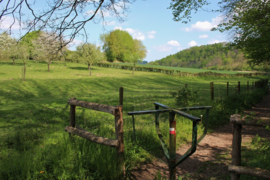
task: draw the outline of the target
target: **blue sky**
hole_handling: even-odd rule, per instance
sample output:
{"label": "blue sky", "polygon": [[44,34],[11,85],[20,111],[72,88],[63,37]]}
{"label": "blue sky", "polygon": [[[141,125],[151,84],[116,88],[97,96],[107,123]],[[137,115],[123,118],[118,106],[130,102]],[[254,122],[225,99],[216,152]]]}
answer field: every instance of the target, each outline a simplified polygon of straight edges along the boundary
{"label": "blue sky", "polygon": [[[117,29],[127,30],[134,38],[141,40],[148,50],[145,60],[149,62],[160,59],[168,55],[173,54],[181,50],[197,45],[197,46],[227,41],[227,34],[223,34],[218,32],[213,32],[209,30],[219,23],[220,15],[221,14],[203,11],[200,11],[195,14],[192,14],[192,20],[187,25],[180,22],[176,22],[171,19],[173,19],[172,10],[168,9],[171,1],[169,0],[144,0],[146,1],[138,0],[129,6],[129,12],[123,23],[121,23],[114,17],[108,14],[105,17],[106,25],[102,22],[97,23],[89,22],[86,26],[88,37],[88,42],[97,44],[98,45],[103,45],[99,39],[101,33],[107,33],[112,30]],[[75,45],[68,47],[72,50],[76,49],[76,45],[83,41],[83,37],[76,37],[74,43]],[[218,9],[217,2],[212,1],[211,5],[206,7],[210,9]],[[17,26],[14,27],[13,36],[18,37],[20,33]],[[7,16],[4,23],[2,23],[2,28],[8,23],[9,19]]]}

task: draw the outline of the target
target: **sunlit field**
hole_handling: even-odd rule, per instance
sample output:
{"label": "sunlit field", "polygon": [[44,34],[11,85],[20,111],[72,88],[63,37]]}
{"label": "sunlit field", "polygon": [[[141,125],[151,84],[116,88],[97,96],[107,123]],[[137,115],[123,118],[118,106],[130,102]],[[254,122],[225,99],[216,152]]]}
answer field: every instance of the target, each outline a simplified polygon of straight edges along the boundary
{"label": "sunlit field", "polygon": [[[154,158],[150,154],[162,158],[161,148],[154,124],[154,115],[135,116],[137,135],[139,145],[134,144],[133,138],[132,119],[126,112],[155,109],[154,102],[158,102],[174,108],[179,108],[175,104],[175,99],[170,95],[171,91],[177,90],[187,84],[189,88],[198,91],[198,99],[192,106],[214,106],[210,113],[210,130],[229,121],[229,112],[224,113],[223,120],[215,115],[225,111],[222,105],[218,106],[219,101],[227,97],[227,81],[230,85],[229,95],[235,95],[237,82],[240,81],[242,91],[247,92],[246,84],[248,80],[251,88],[251,83],[258,80],[262,77],[184,77],[168,75],[152,72],[136,72],[132,75],[132,71],[109,68],[93,67],[91,77],[86,64],[67,63],[65,67],[64,63],[52,63],[48,72],[46,63],[39,63],[27,60],[25,81],[22,81],[22,61],[16,61],[14,66],[9,62],[0,62],[0,150],[0,179],[118,179],[120,173],[116,162],[115,149],[90,142],[79,137],[69,138],[69,134],[63,130],[69,125],[69,106],[67,102],[72,96],[80,100],[116,106],[119,104],[119,87],[124,87],[124,101],[123,105],[124,115],[124,134],[126,170],[128,175],[130,169],[140,163],[150,161]],[[76,111],[76,123],[85,129],[98,135],[110,138],[115,138],[114,125],[114,117],[108,114],[78,107]],[[184,143],[190,143],[192,125],[190,121],[181,117],[177,117],[177,147]],[[162,114],[160,122],[161,130],[166,143],[168,142],[169,134],[168,114]],[[210,82],[214,82],[214,101],[210,101]],[[195,111],[191,113],[199,117],[205,111]],[[202,134],[203,126],[199,126],[199,135]]]}

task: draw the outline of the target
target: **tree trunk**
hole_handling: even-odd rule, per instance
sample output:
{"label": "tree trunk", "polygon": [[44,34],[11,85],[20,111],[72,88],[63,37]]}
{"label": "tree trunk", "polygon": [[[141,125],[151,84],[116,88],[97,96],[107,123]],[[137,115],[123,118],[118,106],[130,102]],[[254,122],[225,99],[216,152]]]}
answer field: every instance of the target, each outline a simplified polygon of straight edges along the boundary
{"label": "tree trunk", "polygon": [[50,63],[48,63],[48,72],[50,72]]}
{"label": "tree trunk", "polygon": [[90,77],[91,75],[91,64],[89,62],[88,66],[89,72]]}
{"label": "tree trunk", "polygon": [[23,76],[23,80],[25,80],[26,68],[25,61],[24,63],[24,67]]}
{"label": "tree trunk", "polygon": [[15,63],[15,59],[13,57],[13,66]]}

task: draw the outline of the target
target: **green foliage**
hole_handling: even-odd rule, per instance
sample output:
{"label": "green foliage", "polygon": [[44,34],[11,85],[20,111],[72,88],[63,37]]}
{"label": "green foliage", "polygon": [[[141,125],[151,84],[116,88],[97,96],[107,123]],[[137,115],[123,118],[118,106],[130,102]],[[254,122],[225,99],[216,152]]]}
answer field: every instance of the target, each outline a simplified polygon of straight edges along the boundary
{"label": "green foliage", "polygon": [[88,43],[85,44],[81,44],[76,48],[77,50],[77,58],[80,62],[87,63],[89,67],[88,67],[90,71],[90,76],[91,74],[91,65],[105,59],[105,58],[104,54],[99,50],[101,49],[94,44]]}
{"label": "green foliage", "polygon": [[104,43],[103,48],[104,52],[105,51],[107,58],[108,61],[112,62],[116,60],[118,61],[127,62],[130,57],[132,51],[134,47],[134,41],[132,37],[128,32],[121,30],[118,29],[111,32],[107,34],[102,34],[100,38],[103,42]]}
{"label": "green foliage", "polygon": [[[221,0],[217,3],[221,5],[219,9],[212,9],[212,11],[221,12],[223,13],[223,19],[217,27],[211,30],[217,30],[221,32],[230,31],[233,36],[233,40],[230,46],[244,51],[245,56],[248,60],[249,64],[256,65],[266,64],[265,63],[269,64],[270,60],[270,47],[269,43],[270,39],[269,30],[270,30],[269,15],[270,15],[269,10],[270,4],[268,1],[256,0],[249,0],[251,1],[243,0]],[[210,4],[210,0],[202,0],[198,1],[194,0],[173,0],[169,8],[172,9],[174,18],[172,18],[176,21],[181,21],[186,24],[191,18],[191,12],[194,11],[196,12],[202,9],[203,10],[206,5]]]}
{"label": "green foliage", "polygon": [[143,60],[146,56],[147,51],[146,48],[140,40],[134,39],[132,37],[128,32],[121,30],[116,30],[109,32],[111,33],[101,35],[100,38],[103,43],[103,50],[105,51],[107,58],[108,61],[112,62],[116,60],[117,61],[126,62],[130,62],[134,64]]}
{"label": "green foliage", "polygon": [[33,59],[34,55],[34,51],[35,47],[34,46],[33,41],[37,40],[41,33],[41,31],[33,31],[28,33],[21,39],[20,44],[21,44],[27,47],[27,50],[29,54],[29,58],[32,59]]}
{"label": "green foliage", "polygon": [[182,21],[182,23],[187,23],[187,21],[182,19],[187,19],[190,23],[191,19],[191,15],[192,11],[195,11],[195,13],[199,10],[204,6],[210,4],[208,1],[209,0],[175,0],[173,1],[172,1],[169,8],[172,9],[174,18],[173,19],[173,20],[178,21]]}
{"label": "green foliage", "polygon": [[[234,32],[234,37],[233,41],[230,45],[237,48],[242,49],[244,53],[250,64],[254,65],[258,65],[270,62],[270,55],[269,51],[270,47],[269,43],[270,39],[269,31],[270,29],[270,24],[268,18],[270,14],[269,11],[270,5],[268,1],[254,0],[249,1],[239,1],[235,2],[228,12],[225,18],[230,19],[221,24],[218,25],[218,27],[213,29],[221,32],[230,31]],[[222,8],[225,10],[229,4],[225,3]]]}
{"label": "green foliage", "polygon": [[[270,161],[269,163],[270,155],[270,142],[267,138],[263,138],[257,135],[256,136],[252,138],[252,142],[247,144],[243,149],[241,155],[242,161],[241,166],[251,167],[256,168],[260,168],[268,170],[270,169]],[[254,180],[258,179],[258,178],[245,175],[241,175],[241,179],[246,180]]]}
{"label": "green foliage", "polygon": [[[249,63],[247,58],[245,58],[243,52],[238,50],[233,47],[225,45],[225,43],[219,43],[210,45],[205,45],[198,47],[192,47],[188,49],[183,50],[175,54],[166,57],[147,64],[154,65],[159,64],[159,65],[175,67],[187,67],[204,69],[215,70],[236,70],[240,71],[251,70],[261,70],[262,65],[258,66],[254,66],[250,67]],[[270,67],[266,66],[263,70],[270,70]]]}
{"label": "green foliage", "polygon": [[191,88],[185,87],[181,87],[180,89],[176,91],[172,91],[170,94],[175,98],[176,104],[177,105],[180,107],[185,107],[192,106],[196,101],[197,99],[198,101],[198,95],[197,91],[196,91]]}

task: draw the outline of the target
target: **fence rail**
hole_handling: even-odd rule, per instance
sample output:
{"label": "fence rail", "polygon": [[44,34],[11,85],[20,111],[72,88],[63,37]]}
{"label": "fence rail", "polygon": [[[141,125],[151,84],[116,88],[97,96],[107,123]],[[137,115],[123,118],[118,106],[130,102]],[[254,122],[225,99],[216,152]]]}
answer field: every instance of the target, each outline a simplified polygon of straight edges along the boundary
{"label": "fence rail", "polygon": [[228,169],[231,173],[231,179],[234,180],[239,180],[240,178],[240,174],[243,174],[257,177],[261,178],[270,179],[270,171],[263,169],[258,168],[242,167],[241,164],[241,151],[242,131],[242,125],[259,126],[263,126],[265,127],[270,124],[270,118],[260,121],[260,118],[251,118],[250,120],[250,116],[246,116],[242,117],[241,116],[240,114],[234,114],[230,116],[230,121],[233,125],[233,131],[232,152],[232,165],[229,165]]}
{"label": "fence rail", "polygon": [[[125,176],[124,154],[124,150],[123,123],[123,89],[124,88],[120,87],[119,92],[119,106],[112,106],[101,104],[76,100],[76,98],[72,98],[67,102],[70,106],[70,121],[69,126],[66,126],[65,131],[70,133],[71,137],[74,134],[91,141],[100,144],[112,147],[115,147],[116,149],[118,160],[123,176]],[[111,139],[103,137],[98,136],[87,131],[83,129],[76,125],[75,116],[76,118],[76,106],[78,106],[98,111],[106,112],[111,114],[115,116],[115,129],[116,139]]]}

